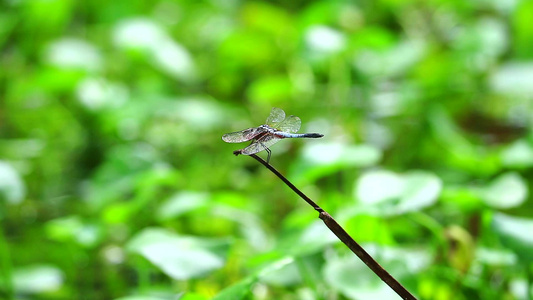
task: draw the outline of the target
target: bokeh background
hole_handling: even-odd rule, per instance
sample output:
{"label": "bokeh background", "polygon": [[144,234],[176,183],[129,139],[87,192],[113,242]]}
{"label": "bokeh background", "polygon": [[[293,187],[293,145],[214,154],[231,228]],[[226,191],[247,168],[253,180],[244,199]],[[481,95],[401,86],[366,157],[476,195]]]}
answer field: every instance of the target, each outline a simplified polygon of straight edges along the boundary
{"label": "bokeh background", "polygon": [[279,107],[303,120],[302,132],[320,132],[326,136],[319,140],[285,140],[273,146],[271,163],[327,211],[391,273],[420,299],[531,299],[533,247],[533,200],[531,194],[533,155],[533,2],[520,0],[244,1],[148,1],[2,0],[0,9],[0,299],[177,299],[310,299],[397,299],[395,294],[327,231],[314,211],[251,157],[231,155],[245,144],[224,144],[222,134],[263,124],[272,107]]}

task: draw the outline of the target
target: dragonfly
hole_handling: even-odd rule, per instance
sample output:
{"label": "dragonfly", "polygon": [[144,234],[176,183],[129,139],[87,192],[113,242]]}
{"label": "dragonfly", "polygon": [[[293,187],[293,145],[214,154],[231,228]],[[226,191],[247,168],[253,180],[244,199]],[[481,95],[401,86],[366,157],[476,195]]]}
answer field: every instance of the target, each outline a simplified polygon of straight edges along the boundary
{"label": "dragonfly", "polygon": [[244,148],[233,152],[236,155],[251,155],[264,150],[268,153],[267,163],[269,163],[271,152],[270,147],[281,140],[287,138],[319,138],[323,137],[323,134],[315,133],[295,133],[301,128],[301,120],[299,117],[292,115],[286,117],[285,112],[280,108],[273,107],[271,112],[264,125],[262,125],[236,132],[224,134],[222,140],[229,143],[238,143],[252,141],[251,144]]}

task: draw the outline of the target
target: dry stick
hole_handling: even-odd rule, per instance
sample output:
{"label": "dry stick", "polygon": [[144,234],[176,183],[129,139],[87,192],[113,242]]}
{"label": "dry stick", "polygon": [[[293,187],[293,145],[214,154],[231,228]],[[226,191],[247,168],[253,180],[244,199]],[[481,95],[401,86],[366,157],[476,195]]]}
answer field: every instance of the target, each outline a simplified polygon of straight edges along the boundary
{"label": "dry stick", "polygon": [[340,226],[329,213],[325,211],[296,187],[286,178],[273,167],[255,154],[249,155],[262,164],[277,176],[296,193],[317,211],[319,212],[319,217],[333,233],[377,275],[399,295],[403,299],[412,299],[416,300],[416,298],[406,289],[391,275],[384,269]]}

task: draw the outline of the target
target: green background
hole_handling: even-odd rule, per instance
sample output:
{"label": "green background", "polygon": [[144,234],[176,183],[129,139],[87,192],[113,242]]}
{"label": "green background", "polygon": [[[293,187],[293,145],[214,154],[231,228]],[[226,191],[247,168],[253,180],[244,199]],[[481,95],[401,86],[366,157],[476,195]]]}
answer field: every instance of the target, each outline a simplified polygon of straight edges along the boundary
{"label": "green background", "polygon": [[420,299],[527,299],[531,299],[533,247],[533,203],[531,194],[533,157],[533,2],[488,0],[276,1],[145,1],[3,0],[0,4],[0,299],[177,299],[309,299],[396,299],[394,293],[324,227],[317,214],[252,157],[231,155],[246,144],[224,144],[222,134],[263,124],[273,106],[302,118],[302,132],[320,132],[326,136],[318,140],[285,140],[273,146],[271,163],[343,225],[386,269]]}

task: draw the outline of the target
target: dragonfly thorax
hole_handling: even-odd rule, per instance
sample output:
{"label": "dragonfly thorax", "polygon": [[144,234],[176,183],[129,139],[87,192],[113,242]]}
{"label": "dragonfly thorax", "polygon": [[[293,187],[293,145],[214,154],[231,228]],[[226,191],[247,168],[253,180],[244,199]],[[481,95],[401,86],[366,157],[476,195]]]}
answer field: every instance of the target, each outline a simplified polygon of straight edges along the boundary
{"label": "dragonfly thorax", "polygon": [[280,131],[278,130],[273,128],[267,125],[260,125],[259,128],[262,128],[260,129],[265,130],[272,133],[275,132]]}

